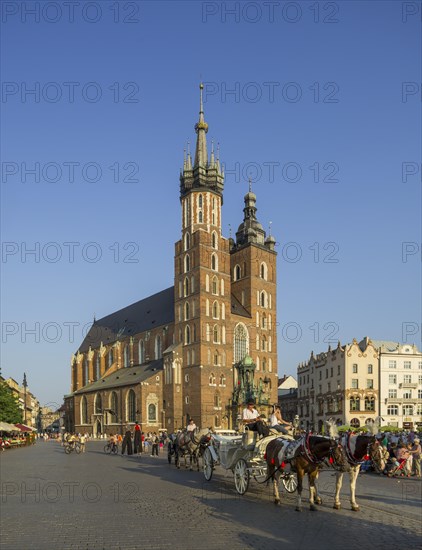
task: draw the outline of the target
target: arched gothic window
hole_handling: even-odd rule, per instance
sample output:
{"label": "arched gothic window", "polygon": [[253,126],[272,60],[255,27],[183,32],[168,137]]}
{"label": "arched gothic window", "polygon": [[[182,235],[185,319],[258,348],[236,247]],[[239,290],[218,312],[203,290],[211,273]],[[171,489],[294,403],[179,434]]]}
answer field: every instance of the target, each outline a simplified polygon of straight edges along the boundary
{"label": "arched gothic window", "polygon": [[237,363],[243,359],[248,354],[249,350],[249,337],[248,332],[246,327],[242,322],[236,325],[234,332],[234,362]]}
{"label": "arched gothic window", "polygon": [[219,343],[220,339],[220,333],[218,325],[214,325],[213,330],[213,343]]}
{"label": "arched gothic window", "polygon": [[214,231],[212,234],[212,248],[217,249],[218,247],[217,233]]}
{"label": "arched gothic window", "polygon": [[189,310],[189,302],[186,302],[185,305],[185,320],[189,320],[190,317],[189,316],[190,311]]}
{"label": "arched gothic window", "polygon": [[112,417],[112,422],[114,423],[118,421],[118,399],[117,392],[113,391],[110,396],[110,409],[111,409],[110,413]]}
{"label": "arched gothic window", "polygon": [[185,330],[185,344],[190,344],[191,342],[191,338],[190,329],[189,325],[186,325]]}
{"label": "arched gothic window", "polygon": [[157,359],[161,358],[162,354],[162,345],[161,338],[158,334],[155,339],[155,359]]}
{"label": "arched gothic window", "polygon": [[212,280],[212,294],[217,295],[218,295],[218,280],[217,276],[214,276]]}
{"label": "arched gothic window", "polygon": [[221,397],[219,392],[217,391],[214,396],[214,407],[219,408],[221,408]]}
{"label": "arched gothic window", "polygon": [[124,349],[124,367],[126,368],[130,366],[130,352],[129,345],[126,345]]}
{"label": "arched gothic window", "polygon": [[240,279],[241,277],[241,267],[238,265],[237,264],[234,268],[234,281],[236,281]]}
{"label": "arched gothic window", "polygon": [[185,251],[189,249],[190,247],[190,235],[191,234],[187,233],[185,235],[184,245],[184,249]]}
{"label": "arched gothic window", "polygon": [[262,262],[260,268],[260,277],[265,280],[267,280],[268,276],[268,271],[267,266],[265,262]]}
{"label": "arched gothic window", "polygon": [[126,418],[127,422],[135,422],[136,420],[136,398],[135,393],[133,389],[130,389],[127,394],[126,403]]}
{"label": "arched gothic window", "polygon": [[99,414],[103,412],[102,407],[102,402],[101,395],[102,394],[98,393],[95,395],[94,404],[94,412],[97,414]]}
{"label": "arched gothic window", "polygon": [[190,271],[190,256],[188,254],[185,256],[185,260],[184,267],[185,273],[189,271]]}
{"label": "arched gothic window", "polygon": [[215,271],[218,271],[218,258],[216,254],[214,253],[213,252],[211,259],[211,269]]}
{"label": "arched gothic window", "polygon": [[260,295],[260,303],[261,307],[267,307],[266,291],[262,291]]}
{"label": "arched gothic window", "polygon": [[219,317],[219,305],[217,301],[215,301],[213,302],[212,311],[212,315],[214,319],[218,319]]}
{"label": "arched gothic window", "polygon": [[88,424],[88,407],[87,400],[86,396],[82,396],[80,408],[81,408],[81,424]]}
{"label": "arched gothic window", "polygon": [[139,364],[143,364],[145,360],[145,351],[144,344],[143,340],[140,340],[138,345],[139,359]]}

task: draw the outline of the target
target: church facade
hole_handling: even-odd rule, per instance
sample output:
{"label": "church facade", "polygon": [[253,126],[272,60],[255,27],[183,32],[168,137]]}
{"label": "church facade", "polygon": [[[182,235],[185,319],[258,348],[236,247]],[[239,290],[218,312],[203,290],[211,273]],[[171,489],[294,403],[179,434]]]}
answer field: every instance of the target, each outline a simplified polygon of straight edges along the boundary
{"label": "church facade", "polygon": [[243,219],[233,240],[222,235],[222,216],[224,173],[217,154],[208,152],[206,137],[208,127],[204,115],[201,84],[199,120],[195,126],[197,136],[194,159],[187,150],[180,175],[181,235],[175,246],[174,269],[174,286],[95,321],[71,361],[71,393],[65,397],[67,426],[70,431],[107,434],[121,432],[138,420],[144,431],[166,430],[170,432],[182,427],[192,418],[199,427],[235,428],[246,399],[253,398],[262,412],[268,414],[270,405],[277,402],[277,361],[276,312],[277,298],[275,238],[267,235],[257,219],[256,196],[250,189],[244,198]]}

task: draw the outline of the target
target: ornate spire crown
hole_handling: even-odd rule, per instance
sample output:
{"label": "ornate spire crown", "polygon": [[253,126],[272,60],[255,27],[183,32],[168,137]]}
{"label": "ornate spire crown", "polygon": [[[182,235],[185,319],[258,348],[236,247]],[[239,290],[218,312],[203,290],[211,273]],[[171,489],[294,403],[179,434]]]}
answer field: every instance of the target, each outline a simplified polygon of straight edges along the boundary
{"label": "ornate spire crown", "polygon": [[209,161],[208,156],[206,134],[208,131],[208,125],[205,121],[204,115],[203,98],[203,93],[204,85],[201,81],[199,88],[200,88],[200,104],[199,119],[195,126],[195,131],[197,135],[194,163],[192,167],[192,162],[188,145],[187,154],[184,156],[183,169],[180,176],[180,184],[181,198],[188,192],[194,188],[207,188],[217,193],[222,197],[224,185],[224,175],[220,168],[219,153],[219,143],[217,146],[217,156],[214,155],[214,148],[212,144],[211,157]]}

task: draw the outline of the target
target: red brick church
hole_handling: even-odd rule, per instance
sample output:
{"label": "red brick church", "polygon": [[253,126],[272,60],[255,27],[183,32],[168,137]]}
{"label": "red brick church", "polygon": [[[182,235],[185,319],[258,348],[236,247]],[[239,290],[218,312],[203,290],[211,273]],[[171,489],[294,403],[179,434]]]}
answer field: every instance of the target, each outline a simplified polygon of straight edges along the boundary
{"label": "red brick church", "polygon": [[256,196],[250,189],[244,198],[243,218],[233,239],[222,236],[222,215],[224,172],[213,149],[208,153],[206,138],[208,127],[204,115],[201,84],[199,121],[194,125],[197,136],[194,160],[187,151],[180,177],[180,198],[182,213],[181,235],[175,246],[174,285],[96,321],[71,359],[71,393],[65,399],[69,429],[76,432],[103,433],[121,432],[136,421],[141,422],[143,431],[174,430],[184,426],[192,417],[198,426],[211,426],[215,428],[233,428],[246,399],[253,397],[259,409],[266,413],[269,405],[277,401],[276,272],[275,239],[266,233],[257,219]]}

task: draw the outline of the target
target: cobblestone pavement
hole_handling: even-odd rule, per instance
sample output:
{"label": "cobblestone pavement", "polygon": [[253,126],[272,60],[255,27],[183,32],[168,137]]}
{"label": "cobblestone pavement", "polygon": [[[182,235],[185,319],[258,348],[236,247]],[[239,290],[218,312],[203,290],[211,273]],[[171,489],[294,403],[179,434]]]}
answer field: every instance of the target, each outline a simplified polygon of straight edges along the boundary
{"label": "cobblestone pavement", "polygon": [[306,500],[309,494],[305,489],[302,514],[295,511],[295,496],[283,492],[281,506],[274,506],[269,487],[251,482],[248,493],[242,497],[235,492],[232,475],[218,468],[211,481],[205,482],[202,472],[180,470],[168,465],[165,454],[158,458],[110,456],[103,453],[104,442],[88,442],[87,453],[66,455],[58,443],[50,441],[28,448],[18,449],[1,453],[1,549],[83,549],[87,550],[130,549],[214,550],[225,549],[305,549],[310,550],[342,548],[346,550],[420,548],[421,532],[421,481],[413,478],[398,480],[363,473],[358,480],[357,498],[362,512],[350,512],[346,479],[342,493],[343,510],[332,510],[334,479],[330,472],[322,472],[319,486],[324,502],[317,512],[310,512]]}

